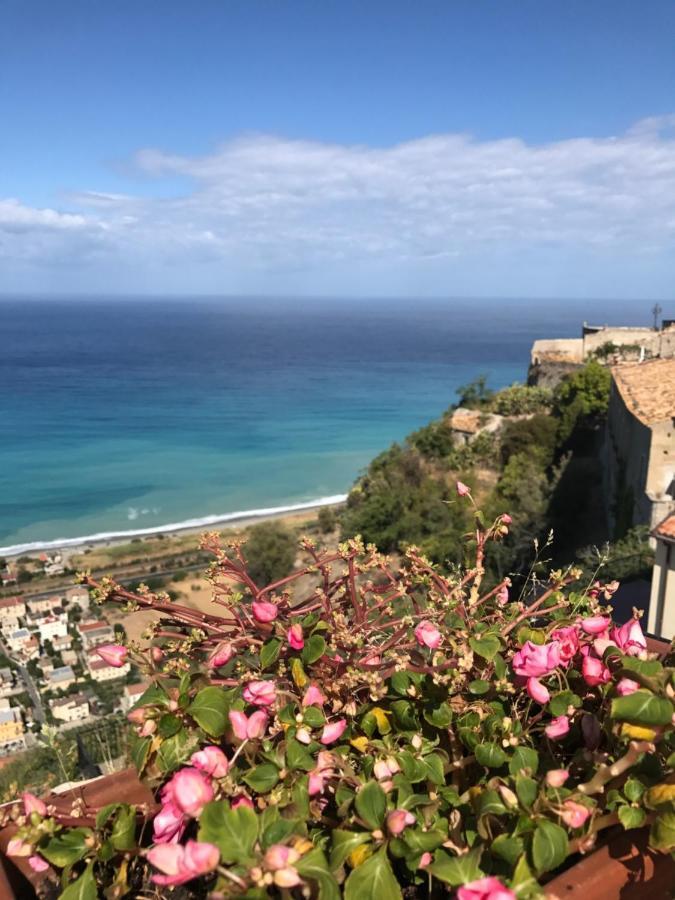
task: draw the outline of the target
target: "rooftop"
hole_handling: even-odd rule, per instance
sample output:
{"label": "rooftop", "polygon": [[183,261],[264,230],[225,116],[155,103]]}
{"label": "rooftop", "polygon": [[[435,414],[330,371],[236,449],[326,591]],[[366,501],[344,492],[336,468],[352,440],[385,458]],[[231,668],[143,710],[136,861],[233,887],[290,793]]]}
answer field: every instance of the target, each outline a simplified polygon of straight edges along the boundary
{"label": "rooftop", "polygon": [[10,608],[21,605],[24,605],[24,602],[22,598],[14,596],[0,599],[0,608]]}
{"label": "rooftop", "polygon": [[469,433],[476,433],[480,430],[483,413],[477,410],[471,410],[463,408],[459,408],[453,412],[450,421],[450,427],[454,430]]}
{"label": "rooftop", "polygon": [[640,422],[648,426],[675,417],[675,359],[658,359],[645,362],[617,366],[612,369],[613,380],[626,406]]}
{"label": "rooftop", "polygon": [[111,629],[111,626],[107,622],[101,621],[95,621],[93,622],[87,622],[79,624],[78,629],[81,633],[86,633],[102,629]]}
{"label": "rooftop", "polygon": [[67,707],[73,705],[78,706],[89,702],[88,697],[81,693],[80,694],[72,695],[62,698],[49,701],[49,704],[52,709],[55,707]]}
{"label": "rooftop", "polygon": [[669,542],[675,542],[675,513],[668,516],[654,528],[652,534],[656,537]]}

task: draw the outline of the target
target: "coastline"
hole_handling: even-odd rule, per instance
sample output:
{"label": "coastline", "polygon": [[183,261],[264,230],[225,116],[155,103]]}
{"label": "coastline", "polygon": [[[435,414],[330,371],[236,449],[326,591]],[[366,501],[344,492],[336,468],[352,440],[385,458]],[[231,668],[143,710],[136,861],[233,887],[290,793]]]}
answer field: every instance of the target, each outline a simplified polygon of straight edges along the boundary
{"label": "coastline", "polygon": [[108,546],[129,541],[138,537],[149,537],[167,534],[185,535],[210,530],[212,526],[224,525],[229,526],[244,526],[257,522],[285,517],[296,513],[314,510],[322,507],[339,505],[347,500],[347,494],[338,494],[283,506],[238,511],[190,519],[180,522],[145,528],[106,532],[76,537],[38,541],[0,547],[0,556],[9,558],[52,550],[66,550],[73,552],[89,546],[100,545]]}

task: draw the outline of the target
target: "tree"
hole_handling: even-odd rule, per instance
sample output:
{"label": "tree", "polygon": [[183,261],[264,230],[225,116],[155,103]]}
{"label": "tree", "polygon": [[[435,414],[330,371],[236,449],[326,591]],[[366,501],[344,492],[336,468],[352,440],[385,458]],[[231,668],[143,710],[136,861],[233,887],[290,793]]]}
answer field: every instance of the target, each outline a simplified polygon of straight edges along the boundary
{"label": "tree", "polygon": [[475,409],[479,409],[488,405],[494,396],[494,392],[487,387],[487,375],[481,375],[467,384],[459,387],[456,392],[459,397],[459,406]]}
{"label": "tree", "polygon": [[258,584],[263,585],[280,579],[289,574],[294,564],[296,553],[296,543],[292,534],[279,522],[269,521],[251,528],[245,550],[245,554],[250,563],[249,569],[252,576]]}
{"label": "tree", "polygon": [[334,509],[328,506],[320,508],[317,516],[318,526],[321,533],[326,534],[332,533],[335,529],[337,524],[337,518]]}
{"label": "tree", "polygon": [[541,462],[543,468],[547,468],[554,459],[557,440],[557,422],[548,415],[538,414],[529,419],[508,421],[501,432],[501,453],[502,461],[505,465],[513,455],[520,453],[536,453]]}
{"label": "tree", "polygon": [[605,416],[608,408],[611,382],[611,372],[594,360],[592,360],[581,369],[560,383],[555,392],[554,399],[554,413],[559,420],[558,439],[560,445],[568,441],[576,430],[589,430],[595,427],[598,420]]}

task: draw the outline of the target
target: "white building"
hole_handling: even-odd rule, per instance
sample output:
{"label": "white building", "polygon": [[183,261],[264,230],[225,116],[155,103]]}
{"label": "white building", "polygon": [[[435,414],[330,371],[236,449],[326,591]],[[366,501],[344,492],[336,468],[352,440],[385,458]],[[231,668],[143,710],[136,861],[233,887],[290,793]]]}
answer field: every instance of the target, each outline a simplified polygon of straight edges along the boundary
{"label": "white building", "polygon": [[69,633],[63,636],[57,636],[51,639],[52,645],[55,652],[60,653],[72,649],[72,639]]}
{"label": "white building", "polygon": [[655,562],[653,571],[647,630],[652,634],[670,641],[675,635],[675,512],[660,522],[651,532],[656,541]]}
{"label": "white building", "polygon": [[51,641],[55,638],[60,637],[62,638],[68,636],[68,630],[67,623],[56,617],[51,616],[41,620],[38,627],[40,638],[43,643],[47,640]]}
{"label": "white building", "polygon": [[122,696],[121,704],[123,712],[128,712],[136,703],[147,689],[149,685],[148,681],[139,683],[129,684],[125,686]]}
{"label": "white building", "polygon": [[77,625],[77,630],[81,637],[84,649],[88,650],[101,644],[110,643],[114,643],[114,629],[107,622],[99,620],[90,620],[86,622],[82,622]]}
{"label": "white building", "polygon": [[49,707],[55,719],[68,723],[82,720],[88,718],[90,714],[89,699],[83,694],[77,694],[66,697],[49,701]]}
{"label": "white building", "polygon": [[7,636],[7,644],[11,652],[22,655],[25,659],[32,659],[39,655],[39,643],[37,637],[30,632],[25,628],[20,628]]}
{"label": "white building", "polygon": [[4,626],[5,621],[15,621],[26,615],[26,607],[24,601],[19,597],[9,597],[0,599],[0,626]]}
{"label": "white building", "polygon": [[77,681],[74,671],[70,665],[54,668],[47,680],[47,685],[50,690],[65,690]]}
{"label": "white building", "polygon": [[51,596],[41,598],[29,599],[26,604],[29,612],[34,616],[39,616],[52,614],[57,608],[60,612],[62,608],[62,597],[58,595],[49,595]]}
{"label": "white building", "polygon": [[84,611],[89,610],[90,604],[90,597],[88,589],[81,585],[67,589],[65,593],[65,598],[69,604],[79,606]]}
{"label": "white building", "polygon": [[70,649],[60,651],[61,655],[64,665],[73,666],[78,663],[78,657],[75,651]]}

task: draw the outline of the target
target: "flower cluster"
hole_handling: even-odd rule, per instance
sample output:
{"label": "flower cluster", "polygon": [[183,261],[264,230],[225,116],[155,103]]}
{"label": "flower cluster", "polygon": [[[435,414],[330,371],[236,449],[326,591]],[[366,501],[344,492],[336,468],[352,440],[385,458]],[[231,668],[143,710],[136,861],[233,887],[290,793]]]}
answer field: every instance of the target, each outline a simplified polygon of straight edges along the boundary
{"label": "flower cluster", "polygon": [[[133,896],[143,885],[165,888],[189,884],[191,896],[401,900],[402,896],[434,897],[445,891],[461,900],[527,900],[572,853],[589,853],[604,828],[649,826],[651,848],[669,853],[675,848],[675,674],[670,657],[650,651],[637,614],[625,624],[615,625],[609,604],[615,583],[574,590],[578,571],[554,572],[547,584],[527,584],[516,598],[510,580],[484,587],[482,562],[487,544],[508,534],[508,514],[486,526],[476,513],[475,564],[448,578],[411,547],[398,567],[356,540],[326,554],[305,539],[306,566],[275,584],[260,586],[251,578],[241,544],[224,549],[214,534],[203,540],[216,559],[210,572],[219,614],[200,613],[145,592],[133,594],[109,582],[86,581],[100,598],[162,612],[147,648],[107,646],[98,651],[113,666],[134,659],[152,682],[130,714],[132,759],[156,795],[156,809],[145,812],[123,803],[111,804],[74,827],[37,798],[25,794],[10,854],[26,857],[34,870],[65,870],[72,887],[102,884],[115,897]],[[457,494],[472,503],[470,488],[459,483]]]}

